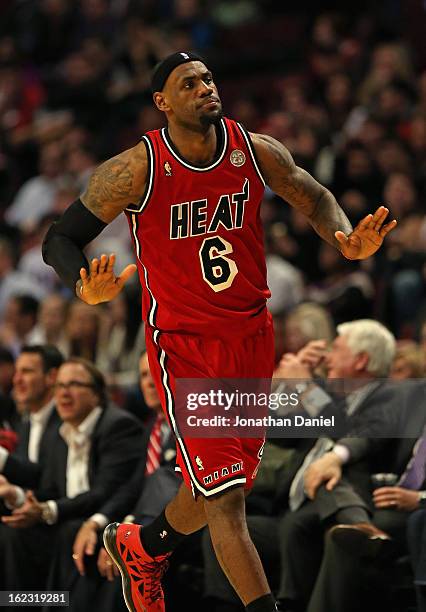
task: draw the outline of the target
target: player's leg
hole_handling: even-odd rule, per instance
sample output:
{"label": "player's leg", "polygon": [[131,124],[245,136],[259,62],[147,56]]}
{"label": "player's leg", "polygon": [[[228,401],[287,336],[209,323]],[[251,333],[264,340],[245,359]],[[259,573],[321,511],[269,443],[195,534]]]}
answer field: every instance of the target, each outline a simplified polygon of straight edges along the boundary
{"label": "player's leg", "polygon": [[195,500],[191,490],[183,482],[176,495],[169,503],[161,514],[151,523],[147,527],[143,527],[140,532],[141,541],[146,552],[153,558],[170,553],[174,550],[179,543],[187,536],[197,531],[206,525],[206,519],[203,500],[200,496]]}
{"label": "player's leg", "polygon": [[250,537],[247,526],[245,512],[245,497],[243,488],[240,486],[227,490],[220,495],[203,499],[205,512],[214,549],[218,560],[225,574],[247,609],[262,612],[270,612],[276,609],[274,601],[257,551]]}

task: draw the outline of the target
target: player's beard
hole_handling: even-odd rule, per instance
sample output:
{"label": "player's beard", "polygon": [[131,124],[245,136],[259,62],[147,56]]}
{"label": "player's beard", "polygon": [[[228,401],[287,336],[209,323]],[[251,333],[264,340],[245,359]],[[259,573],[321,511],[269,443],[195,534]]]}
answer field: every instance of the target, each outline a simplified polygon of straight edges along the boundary
{"label": "player's beard", "polygon": [[207,127],[210,125],[217,125],[223,117],[223,110],[221,105],[220,108],[216,110],[210,114],[202,114],[200,117],[200,122],[203,127]]}

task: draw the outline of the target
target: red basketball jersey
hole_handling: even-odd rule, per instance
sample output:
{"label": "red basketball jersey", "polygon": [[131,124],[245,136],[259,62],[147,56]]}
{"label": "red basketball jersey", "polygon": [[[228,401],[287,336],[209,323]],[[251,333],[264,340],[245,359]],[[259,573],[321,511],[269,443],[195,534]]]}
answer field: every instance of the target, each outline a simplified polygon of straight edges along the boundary
{"label": "red basketball jersey", "polygon": [[127,207],[126,212],[136,253],[139,275],[143,290],[143,318],[150,325],[160,331],[219,336],[235,333],[251,333],[266,321],[266,301],[270,294],[267,288],[262,226],[260,218],[260,205],[264,190],[264,184],[249,136],[238,123],[225,118],[221,120],[218,129],[218,148],[214,159],[209,165],[199,166],[184,159],[178,152],[171,141],[166,128],[148,132],[143,137],[148,152],[148,168],[145,194],[139,203]]}

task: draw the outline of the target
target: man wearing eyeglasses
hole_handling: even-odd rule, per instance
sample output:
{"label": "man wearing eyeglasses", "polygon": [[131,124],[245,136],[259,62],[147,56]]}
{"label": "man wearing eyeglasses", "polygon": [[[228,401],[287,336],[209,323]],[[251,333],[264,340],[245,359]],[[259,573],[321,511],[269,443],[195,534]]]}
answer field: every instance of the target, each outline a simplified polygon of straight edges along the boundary
{"label": "man wearing eyeglasses", "polygon": [[[8,516],[2,517],[3,523],[9,526],[4,544],[7,563],[5,588],[13,590],[45,588],[49,567],[57,589],[61,586],[66,590],[74,565],[72,557],[72,542],[83,521],[92,515],[113,493],[122,481],[125,475],[136,468],[141,458],[142,429],[137,419],[125,411],[109,405],[106,396],[106,385],[102,374],[91,362],[78,358],[70,358],[59,368],[54,395],[58,413],[63,422],[52,442],[48,461],[42,475],[39,489],[35,493],[28,491],[25,496],[25,502]],[[59,557],[53,557],[54,549]],[[32,562],[37,559],[37,566]]]}

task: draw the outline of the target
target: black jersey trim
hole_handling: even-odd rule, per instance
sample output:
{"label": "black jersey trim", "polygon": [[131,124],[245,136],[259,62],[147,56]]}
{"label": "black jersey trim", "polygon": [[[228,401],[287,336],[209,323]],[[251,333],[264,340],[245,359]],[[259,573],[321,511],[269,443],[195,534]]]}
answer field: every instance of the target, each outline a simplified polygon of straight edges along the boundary
{"label": "black jersey trim", "polygon": [[125,210],[131,213],[141,213],[147,205],[152,194],[154,183],[155,173],[154,152],[152,144],[148,136],[144,135],[141,140],[144,142],[146,148],[147,154],[147,179],[144,193],[139,203],[135,204],[130,204]]}
{"label": "black jersey trim", "polygon": [[217,167],[223,161],[228,145],[228,134],[225,122],[222,118],[220,122],[223,134],[223,144],[220,152],[215,160],[207,166],[196,165],[192,164],[179,155],[179,153],[170,139],[167,128],[163,128],[161,131],[161,135],[166,146],[170,152],[181,165],[191,170],[199,172],[207,172]]}
{"label": "black jersey trim", "polygon": [[249,134],[239,122],[235,122],[241,132],[242,135],[246,143],[248,149],[255,169],[264,187],[266,184],[265,180],[260,170],[255,150]]}
{"label": "black jersey trim", "polygon": [[157,357],[162,373],[161,379],[166,401],[166,407],[170,422],[178,444],[192,484],[196,489],[200,493],[207,497],[214,495],[230,487],[240,484],[245,484],[247,480],[245,476],[234,477],[214,487],[208,489],[204,487],[198,479],[196,475],[190,460],[188,451],[184,440],[180,434],[175,416],[175,400],[169,382],[169,375],[167,367],[168,358],[166,353],[160,345],[159,338],[162,332],[159,332],[155,341],[158,347]]}
{"label": "black jersey trim", "polygon": [[156,326],[156,318],[158,306],[157,302],[150,288],[147,269],[143,263],[141,256],[142,250],[140,242],[137,234],[138,230],[139,216],[135,213],[131,213],[132,231],[132,235],[134,243],[137,258],[141,265],[144,273],[145,282],[150,298],[150,306],[148,316],[148,321],[151,326],[154,327]]}

